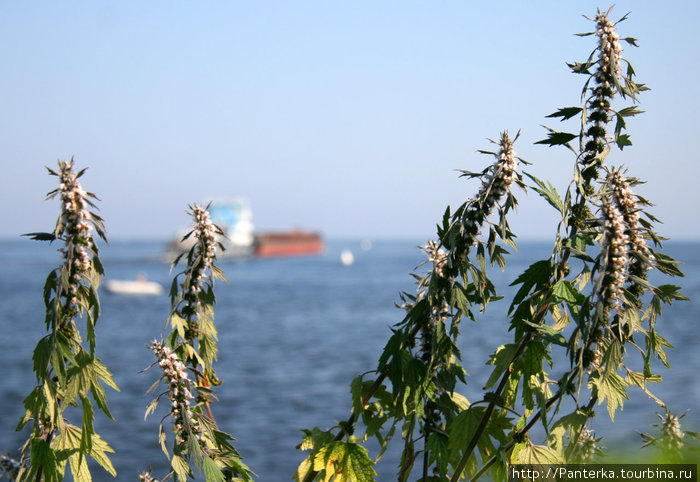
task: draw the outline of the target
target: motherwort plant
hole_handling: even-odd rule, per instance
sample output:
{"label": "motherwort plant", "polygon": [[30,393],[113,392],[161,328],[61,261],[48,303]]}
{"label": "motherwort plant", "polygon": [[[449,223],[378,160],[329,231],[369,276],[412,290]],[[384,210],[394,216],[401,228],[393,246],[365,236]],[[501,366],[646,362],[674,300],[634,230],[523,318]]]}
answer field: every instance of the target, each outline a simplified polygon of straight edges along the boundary
{"label": "motherwort plant", "polygon": [[[61,242],[62,264],[50,272],[45,284],[43,297],[46,310],[45,321],[48,334],[39,340],[33,355],[36,386],[24,401],[25,413],[18,426],[18,431],[30,424],[31,434],[22,451],[22,457],[17,472],[17,481],[51,481],[62,480],[68,462],[75,480],[91,481],[87,459],[88,455],[112,475],[116,473],[107,455],[113,449],[93,430],[94,404],[111,419],[102,383],[117,389],[110,373],[95,355],[95,325],[100,314],[100,306],[97,292],[103,272],[93,232],[105,240],[102,219],[93,211],[95,195],[83,190],[79,180],[85,171],[73,172],[74,160],[59,162],[58,171],[46,168],[50,174],[59,178],[59,187],[47,194],[48,199],[58,197],[61,202],[61,211],[53,233],[30,233],[33,239]],[[85,321],[84,335],[79,331],[76,321],[82,317]],[[78,426],[68,418],[70,413],[77,413]],[[87,337],[87,349],[83,344],[83,336]],[[82,411],[70,409],[80,406]]]}
{"label": "motherwort plant", "polygon": [[[488,472],[494,480],[504,480],[510,464],[579,463],[592,461],[603,451],[591,422],[598,406],[604,405],[611,421],[635,388],[663,408],[658,436],[642,434],[645,444],[662,448],[672,461],[683,460],[683,447],[698,434],[682,430],[680,418],[649,388],[662,380],[656,369],[669,363],[664,350],[672,345],[658,332],[662,305],[686,299],[674,284],[651,284],[668,276],[683,276],[676,261],[662,251],[662,237],[655,232],[656,218],[647,211],[652,204],[634,191],[643,182],[628,174],[629,169],[609,161],[631,143],[626,120],[642,112],[635,105],[646,87],[634,80],[635,71],[623,55],[623,44],[637,46],[634,37],[621,38],[608,10],[590,18],[595,30],[581,35],[598,39],[588,60],[568,65],[585,79],[579,106],[561,108],[547,117],[576,124],[571,133],[548,128],[547,138],[536,144],[565,147],[571,155],[572,180],[561,195],[552,184],[522,170],[527,163],[515,155],[513,138],[505,131],[494,143],[493,161],[480,172],[461,171],[461,175],[479,182],[476,194],[454,210],[446,208],[435,237],[424,246],[428,271],[416,274],[417,291],[401,295],[402,320],[396,323],[375,368],[355,378],[351,383],[352,413],[330,429],[307,429],[298,448],[308,452],[293,478],[299,481],[367,482],[376,479],[375,467],[391,443],[397,441],[402,452],[396,479],[406,481],[417,472],[421,481],[476,480]],[[60,198],[62,208],[54,233],[31,233],[34,239],[61,242],[62,265],[49,273],[44,290],[46,336],[39,341],[33,355],[36,385],[24,402],[25,414],[17,428],[32,427],[19,461],[0,455],[0,469],[17,481],[62,481],[68,463],[75,481],[89,481],[88,456],[113,475],[117,475],[106,453],[112,450],[93,429],[94,405],[111,418],[102,384],[118,389],[108,371],[95,355],[95,324],[100,313],[97,291],[103,272],[94,235],[104,239],[102,220],[92,211],[94,195],[82,189],[71,159],[48,173],[58,177],[61,185],[47,196]],[[217,358],[217,332],[214,322],[214,279],[226,280],[215,264],[221,230],[212,223],[207,209],[193,204],[189,211],[195,227],[182,239],[191,246],[173,262],[172,269],[184,260],[184,269],[174,277],[170,291],[169,335],[148,345],[162,374],[149,391],[165,386],[145,410],[148,417],[165,398],[169,407],[160,424],[159,442],[171,465],[163,480],[251,481],[254,476],[231,443],[233,439],[218,427],[213,414],[214,388],[221,383],[212,367]],[[512,342],[495,348],[485,364],[492,370],[485,383],[473,391],[460,360],[470,340],[460,340],[464,320],[471,320],[468,330],[476,330],[485,310],[501,299],[488,275],[495,265],[505,269],[508,250],[517,248],[508,220],[517,205],[515,186],[536,193],[558,213],[551,255],[530,265],[512,280],[514,294],[500,324],[504,332],[512,333]],[[140,481],[158,481],[149,470],[137,475]],[[81,317],[86,323],[82,333],[76,323]],[[76,412],[78,423],[68,418]]]}
{"label": "motherwort plant", "polygon": [[[618,99],[634,101],[647,88],[633,80],[634,70],[622,56],[621,42],[636,46],[635,38],[620,38],[607,10],[594,16],[595,31],[580,36],[596,35],[598,44],[586,62],[570,64],[573,72],[587,76],[580,106],[563,108],[548,117],[579,118],[578,134],[548,129],[547,138],[537,144],[566,146],[574,155],[573,179],[563,198],[551,184],[525,172],[532,183],[530,187],[561,215],[551,257],[532,264],[511,283],[518,288],[508,310],[508,329],[514,333],[514,342],[497,348],[486,364],[494,368],[483,389],[471,403],[464,394],[467,372],[461,367],[457,338],[461,318],[477,321],[489,302],[499,299],[487,274],[487,255],[491,265],[505,266],[506,246],[515,247],[506,216],[517,203],[511,189],[514,184],[523,185],[509,136],[502,134],[495,163],[481,173],[462,172],[483,182],[477,195],[451,214],[449,207],[438,230],[438,240],[426,246],[432,271],[418,278],[418,293],[401,297],[406,316],[397,324],[375,370],[357,378],[352,384],[353,414],[332,430],[307,429],[300,449],[312,451],[297,469],[296,480],[373,480],[374,468],[399,426],[404,447],[397,480],[407,480],[417,461],[421,460],[421,481],[477,479],[488,470],[496,480],[505,479],[509,463],[557,463],[590,461],[601,449],[589,423],[596,406],[604,403],[612,420],[633,387],[638,387],[667,411],[663,427],[674,448],[689,432],[683,432],[666,405],[647,386],[662,379],[653,372],[655,358],[668,367],[664,348],[671,346],[658,332],[655,325],[663,303],[685,299],[675,285],[650,285],[647,275],[653,269],[663,275],[682,276],[674,259],[660,252],[662,238],[654,232],[655,218],[645,210],[650,204],[631,190],[641,182],[606,164],[613,146],[622,149],[632,144],[626,130],[626,118],[642,113],[635,105],[617,108]],[[372,460],[362,444],[375,437],[381,450]],[[543,428],[544,438],[536,444],[529,433],[537,424]],[[642,371],[630,369],[633,353],[640,353]],[[560,375],[551,379],[547,366]]]}
{"label": "motherwort plant", "polygon": [[[224,249],[216,238],[223,235],[222,231],[212,223],[208,210],[195,204],[189,212],[194,222],[194,227],[183,239],[183,243],[191,238],[195,241],[190,249],[176,258],[172,265],[173,269],[184,256],[187,264],[184,270],[174,277],[170,292],[172,306],[169,320],[172,330],[165,341],[154,340],[147,348],[153,350],[162,375],[149,391],[155,390],[162,380],[167,389],[156,397],[146,410],[146,417],[155,410],[160,399],[165,395],[170,403],[169,415],[174,435],[172,454],[167,450],[165,425],[161,421],[159,438],[162,449],[170,461],[172,474],[181,482],[194,477],[193,467],[209,481],[242,480],[251,481],[253,474],[243,462],[239,454],[231,444],[232,438],[217,427],[210,405],[215,398],[211,387],[221,383],[214,373],[213,364],[217,357],[217,333],[214,323],[214,278],[225,281],[222,271],[214,265],[217,249]],[[150,471],[140,474],[142,481],[151,478]]]}

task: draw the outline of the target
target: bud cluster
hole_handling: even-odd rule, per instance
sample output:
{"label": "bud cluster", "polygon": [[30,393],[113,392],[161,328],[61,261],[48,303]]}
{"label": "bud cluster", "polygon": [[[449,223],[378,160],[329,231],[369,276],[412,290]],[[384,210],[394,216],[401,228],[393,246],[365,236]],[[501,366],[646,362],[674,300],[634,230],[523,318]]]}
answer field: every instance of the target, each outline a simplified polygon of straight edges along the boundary
{"label": "bud cluster", "polygon": [[629,260],[628,251],[629,238],[626,233],[626,226],[623,216],[616,205],[608,201],[604,201],[602,207],[604,229],[603,248],[606,253],[605,268],[605,277],[603,297],[607,308],[610,303],[612,308],[620,309],[622,289],[628,277],[627,268]]}
{"label": "bud cluster", "polygon": [[[615,91],[614,86],[619,83],[621,54],[619,38],[614,25],[609,19],[606,13],[599,13],[595,19],[597,26],[596,34],[599,38],[597,71],[593,75],[594,85],[591,89],[591,96],[588,101],[589,119],[589,125],[586,131],[585,152],[582,163],[587,166],[593,163],[598,155],[605,151],[606,141],[606,133],[605,126],[609,121],[610,104]],[[594,168],[584,173],[584,179],[589,180],[598,176]]]}
{"label": "bud cluster", "polygon": [[619,170],[612,170],[608,176],[608,180],[612,189],[615,201],[624,218],[626,224],[630,242],[630,249],[633,256],[630,261],[630,271],[633,271],[635,267],[640,267],[642,271],[648,271],[652,267],[648,264],[653,262],[654,258],[649,249],[644,238],[640,233],[639,214],[639,209],[637,199],[630,187],[630,183],[624,178]]}
{"label": "bud cluster", "polygon": [[88,194],[82,188],[78,179],[79,175],[73,172],[74,160],[64,161],[59,163],[59,173],[60,185],[58,190],[53,192],[49,197],[59,194],[62,204],[61,215],[55,236],[65,238],[65,247],[61,249],[64,258],[70,263],[69,270],[70,274],[68,292],[69,301],[73,306],[77,301],[76,296],[80,283],[81,278],[91,267],[92,262],[88,246],[91,240],[91,228],[94,221],[88,207],[91,203],[87,198]]}
{"label": "bud cluster", "polygon": [[163,372],[163,379],[167,382],[168,397],[171,402],[171,416],[177,432],[182,433],[184,424],[190,422],[196,432],[196,422],[190,419],[190,401],[195,398],[192,393],[193,384],[188,376],[185,365],[174,352],[169,349],[164,343],[154,340],[148,348],[154,351],[159,366]]}
{"label": "bud cluster", "polygon": [[428,256],[428,261],[433,264],[433,271],[437,277],[444,278],[444,269],[446,264],[447,256],[447,252],[443,249],[439,248],[437,243],[435,241],[429,240],[427,245],[422,247]]}
{"label": "bud cluster", "polygon": [[194,259],[201,258],[201,262],[195,264],[192,268],[192,274],[188,293],[196,295],[201,291],[205,280],[207,276],[206,271],[210,269],[216,257],[216,247],[217,243],[216,238],[217,229],[210,219],[209,211],[195,204],[192,208],[191,214],[195,223],[194,234],[197,241],[194,254]]}
{"label": "bud cluster", "polygon": [[138,480],[141,482],[160,482],[160,480],[152,476],[152,472],[150,467],[148,471],[143,471],[138,474]]}
{"label": "bud cluster", "polygon": [[464,234],[473,239],[478,233],[479,227],[489,215],[496,203],[509,188],[511,184],[518,179],[518,161],[513,148],[513,142],[509,137],[508,133],[504,132],[501,137],[499,153],[495,154],[496,160],[490,169],[490,173],[484,178],[476,199],[471,200],[470,204],[463,216]]}
{"label": "bud cluster", "polygon": [[576,442],[576,446],[578,458],[577,463],[590,463],[595,455],[597,448],[597,440],[594,433],[590,431],[588,427],[584,427],[581,432]]}
{"label": "bud cluster", "polygon": [[595,20],[597,24],[596,34],[599,39],[599,68],[604,75],[611,75],[617,78],[620,78],[620,66],[622,49],[619,40],[619,36],[616,31],[615,24],[610,21],[606,13],[601,13],[596,16]]}
{"label": "bud cluster", "polygon": [[684,445],[685,434],[681,428],[681,425],[678,417],[667,411],[666,415],[664,416],[657,414],[661,420],[662,438],[669,449],[680,450]]}

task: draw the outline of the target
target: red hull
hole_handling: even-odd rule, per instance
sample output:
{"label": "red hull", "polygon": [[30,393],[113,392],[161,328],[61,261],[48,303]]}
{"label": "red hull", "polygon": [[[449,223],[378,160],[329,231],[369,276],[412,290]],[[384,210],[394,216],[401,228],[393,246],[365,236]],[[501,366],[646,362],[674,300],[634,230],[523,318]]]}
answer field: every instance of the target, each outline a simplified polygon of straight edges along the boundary
{"label": "red hull", "polygon": [[317,254],[323,251],[323,242],[320,234],[300,231],[293,231],[291,232],[269,233],[257,235],[256,241],[255,254],[260,257],[295,256],[304,255]]}

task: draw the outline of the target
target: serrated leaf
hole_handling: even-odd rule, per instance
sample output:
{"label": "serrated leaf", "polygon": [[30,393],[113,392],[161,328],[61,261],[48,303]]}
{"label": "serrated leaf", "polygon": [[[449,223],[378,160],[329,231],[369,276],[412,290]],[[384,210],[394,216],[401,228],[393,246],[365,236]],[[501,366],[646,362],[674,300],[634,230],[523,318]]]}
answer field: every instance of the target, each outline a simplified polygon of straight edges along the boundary
{"label": "serrated leaf", "polygon": [[604,377],[598,372],[594,372],[589,379],[589,388],[595,389],[595,393],[598,397],[599,405],[606,401],[608,412],[612,421],[614,422],[616,409],[623,407],[624,399],[629,399],[626,391],[627,383],[615,372],[609,372]]}
{"label": "serrated leaf", "polygon": [[304,481],[309,473],[313,471],[313,467],[312,458],[313,454],[311,454],[305,458],[298,467],[292,479],[300,482]]}
{"label": "serrated leaf", "polygon": [[568,280],[559,280],[554,286],[552,290],[552,295],[554,303],[559,303],[564,302],[570,305],[576,305],[581,303],[585,300],[585,296],[578,292]]}
{"label": "serrated leaf", "polygon": [[521,288],[517,292],[509,309],[509,314],[513,309],[514,307],[525,299],[534,286],[538,286],[548,282],[552,272],[552,267],[549,260],[541,260],[531,265],[514,281],[509,285],[512,286],[522,284]]}
{"label": "serrated leaf", "polygon": [[546,201],[561,213],[564,214],[564,205],[560,196],[553,185],[548,181],[545,183],[529,173],[523,173],[537,184],[537,187],[532,187],[532,189],[542,196]]}
{"label": "serrated leaf", "polygon": [[495,367],[484,387],[484,390],[487,390],[494,385],[508,368],[517,350],[517,344],[509,344],[507,345],[503,345],[497,348],[497,349],[486,364],[489,365],[494,365]]}
{"label": "serrated leaf", "polygon": [[29,475],[26,480],[34,480],[39,469],[41,467],[44,482],[57,482],[60,480],[57,468],[57,463],[56,456],[54,452],[46,441],[40,438],[32,438],[30,443],[31,451],[31,465]]}
{"label": "serrated leaf", "polygon": [[549,447],[540,445],[535,445],[529,442],[524,444],[518,452],[516,464],[530,464],[534,465],[551,464],[563,464],[564,462],[563,458],[553,449]]}
{"label": "serrated leaf", "polygon": [[643,390],[646,394],[658,404],[662,407],[666,406],[663,401],[653,394],[647,387],[647,383],[658,383],[662,382],[662,377],[657,375],[652,375],[648,377],[643,373],[633,372],[628,370],[625,380],[628,384],[637,386]]}
{"label": "serrated leaf", "polygon": [[439,473],[446,474],[449,462],[449,451],[448,438],[444,432],[431,432],[428,437],[426,444],[425,449],[429,454],[429,462],[437,465]]}
{"label": "serrated leaf", "polygon": [[217,465],[216,462],[209,457],[205,457],[203,461],[203,471],[207,482],[223,482],[226,480],[224,475],[221,470]]}
{"label": "serrated leaf", "polygon": [[363,446],[353,443],[338,441],[329,444],[320,449],[314,458],[313,467],[316,472],[325,471],[325,475],[324,482],[329,482],[332,478],[334,482],[372,482],[377,474],[373,467],[374,463],[369,457],[367,451]]}
{"label": "serrated leaf", "polygon": [[580,113],[583,109],[580,107],[566,107],[560,109],[556,112],[546,116],[547,117],[562,117],[562,121],[569,119],[575,116]]}
{"label": "serrated leaf", "polygon": [[580,410],[577,410],[562,417],[553,423],[548,438],[560,454],[563,454],[563,450],[565,446],[564,438],[567,432],[571,434],[578,434],[589,418]]}
{"label": "serrated leaf", "polygon": [[546,139],[535,142],[535,144],[546,144],[550,146],[561,145],[567,145],[569,142],[578,137],[578,135],[570,133],[552,131],[548,133],[548,134]]}
{"label": "serrated leaf", "polygon": [[469,302],[466,296],[465,290],[459,283],[455,283],[450,292],[450,305],[457,309],[463,313],[469,313]]}
{"label": "serrated leaf", "polygon": [[680,293],[681,287],[673,285],[665,284],[654,288],[654,294],[660,298],[663,302],[667,304],[671,304],[673,300],[678,300],[689,301],[689,299]]}
{"label": "serrated leaf", "polygon": [[616,139],[616,143],[621,150],[622,150],[627,146],[631,146],[632,144],[630,137],[628,134],[619,134]]}
{"label": "serrated leaf", "polygon": [[176,475],[179,482],[186,482],[188,477],[191,476],[192,473],[189,465],[184,458],[178,455],[173,455],[171,462],[171,467],[173,471]]}
{"label": "serrated leaf", "polygon": [[595,65],[595,62],[588,62],[582,63],[579,62],[575,63],[566,63],[571,68],[574,73],[591,75],[590,68]]}

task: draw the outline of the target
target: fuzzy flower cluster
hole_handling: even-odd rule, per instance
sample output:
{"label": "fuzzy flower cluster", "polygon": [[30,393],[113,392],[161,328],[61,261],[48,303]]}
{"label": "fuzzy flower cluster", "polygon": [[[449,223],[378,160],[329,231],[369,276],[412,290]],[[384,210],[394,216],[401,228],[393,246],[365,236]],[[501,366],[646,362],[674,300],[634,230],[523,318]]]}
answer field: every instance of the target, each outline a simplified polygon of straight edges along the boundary
{"label": "fuzzy flower cluster", "polygon": [[597,369],[600,367],[600,362],[602,358],[603,342],[599,340],[596,343],[593,354],[593,358],[590,364],[590,370]]}
{"label": "fuzzy flower cluster", "polygon": [[607,280],[604,285],[604,296],[606,303],[611,303],[613,308],[618,309],[621,305],[621,300],[622,288],[628,276],[627,269],[629,260],[628,251],[629,238],[626,233],[626,225],[623,217],[616,205],[606,200],[602,206],[602,211],[604,219],[604,247],[607,252],[607,256],[605,272]]}
{"label": "fuzzy flower cluster", "polygon": [[587,428],[589,427],[584,427],[579,436],[576,442],[576,446],[579,460],[576,462],[585,463],[590,463],[595,455],[597,448],[597,440],[594,433]]}
{"label": "fuzzy flower cluster", "polygon": [[[173,419],[173,423],[178,432],[182,432],[184,420],[189,420],[189,415],[182,412],[189,412],[190,402],[194,397],[192,393],[192,382],[188,376],[185,365],[176,354],[171,351],[164,343],[154,340],[148,348],[154,351],[159,366],[163,372],[163,377],[167,383],[168,397],[171,402],[171,416]],[[192,421],[193,426],[196,423]]]}
{"label": "fuzzy flower cluster", "polygon": [[430,240],[427,245],[422,248],[428,256],[428,261],[433,264],[433,270],[436,276],[440,277],[444,277],[444,270],[446,265],[447,257],[447,252],[443,249],[439,248],[438,244],[434,241]]}
{"label": "fuzzy flower cluster", "polygon": [[635,267],[639,266],[644,271],[651,269],[650,263],[655,260],[644,238],[640,233],[639,216],[637,199],[631,189],[628,181],[624,178],[619,170],[612,170],[608,176],[608,179],[613,192],[613,196],[617,205],[623,216],[627,226],[627,232],[629,236],[631,254],[634,255],[630,261],[630,270],[633,271]]}
{"label": "fuzzy flower cluster", "polygon": [[193,269],[189,291],[190,293],[195,295],[201,291],[205,280],[207,276],[206,271],[210,269],[216,257],[216,247],[217,243],[216,238],[217,229],[210,219],[209,211],[195,204],[192,208],[191,214],[195,223],[194,235],[198,242],[195,251],[195,259],[201,256],[201,263],[197,264]]}
{"label": "fuzzy flower cluster", "polygon": [[61,217],[56,236],[64,236],[67,245],[62,249],[63,257],[71,262],[70,273],[69,295],[71,304],[77,303],[75,296],[79,286],[81,275],[90,269],[92,263],[88,245],[91,238],[92,216],[88,209],[90,203],[87,198],[87,193],[82,189],[77,175],[73,172],[74,161],[72,160],[59,163],[60,172],[56,174],[60,180],[59,189],[53,192],[49,197],[59,194],[62,204]]}
{"label": "fuzzy flower cluster", "polygon": [[665,416],[658,414],[657,415],[661,420],[661,427],[663,439],[669,448],[677,450],[683,448],[685,434],[681,428],[681,425],[678,417],[667,411]]}
{"label": "fuzzy flower cluster", "polygon": [[484,178],[476,199],[472,200],[470,207],[464,212],[463,223],[464,233],[473,239],[478,233],[479,227],[488,216],[497,202],[509,188],[518,178],[518,159],[513,148],[513,142],[509,137],[507,133],[503,133],[500,142],[500,149],[496,155],[496,160],[490,170],[490,174]]}
{"label": "fuzzy flower cluster", "polygon": [[149,467],[148,471],[143,471],[138,474],[138,480],[141,482],[160,482],[160,480],[152,476],[152,471]]}
{"label": "fuzzy flower cluster", "polygon": [[[584,164],[591,164],[599,154],[604,151],[606,144],[606,131],[604,126],[610,121],[610,102],[615,92],[614,86],[619,83],[620,73],[621,49],[618,35],[615,30],[615,26],[609,19],[606,13],[599,13],[595,19],[597,26],[596,34],[599,39],[598,50],[599,54],[597,71],[594,75],[594,86],[590,88],[592,94],[588,102],[589,120],[589,126],[586,131],[585,154],[583,160]],[[594,170],[590,170],[586,177],[591,176],[595,177]]]}
{"label": "fuzzy flower cluster", "polygon": [[599,64],[601,72],[605,75],[611,75],[615,77],[620,77],[620,71],[621,55],[622,49],[619,40],[619,35],[617,34],[615,24],[611,22],[606,13],[601,13],[596,16],[595,20],[597,24],[596,34],[599,39],[599,52],[600,50]]}

